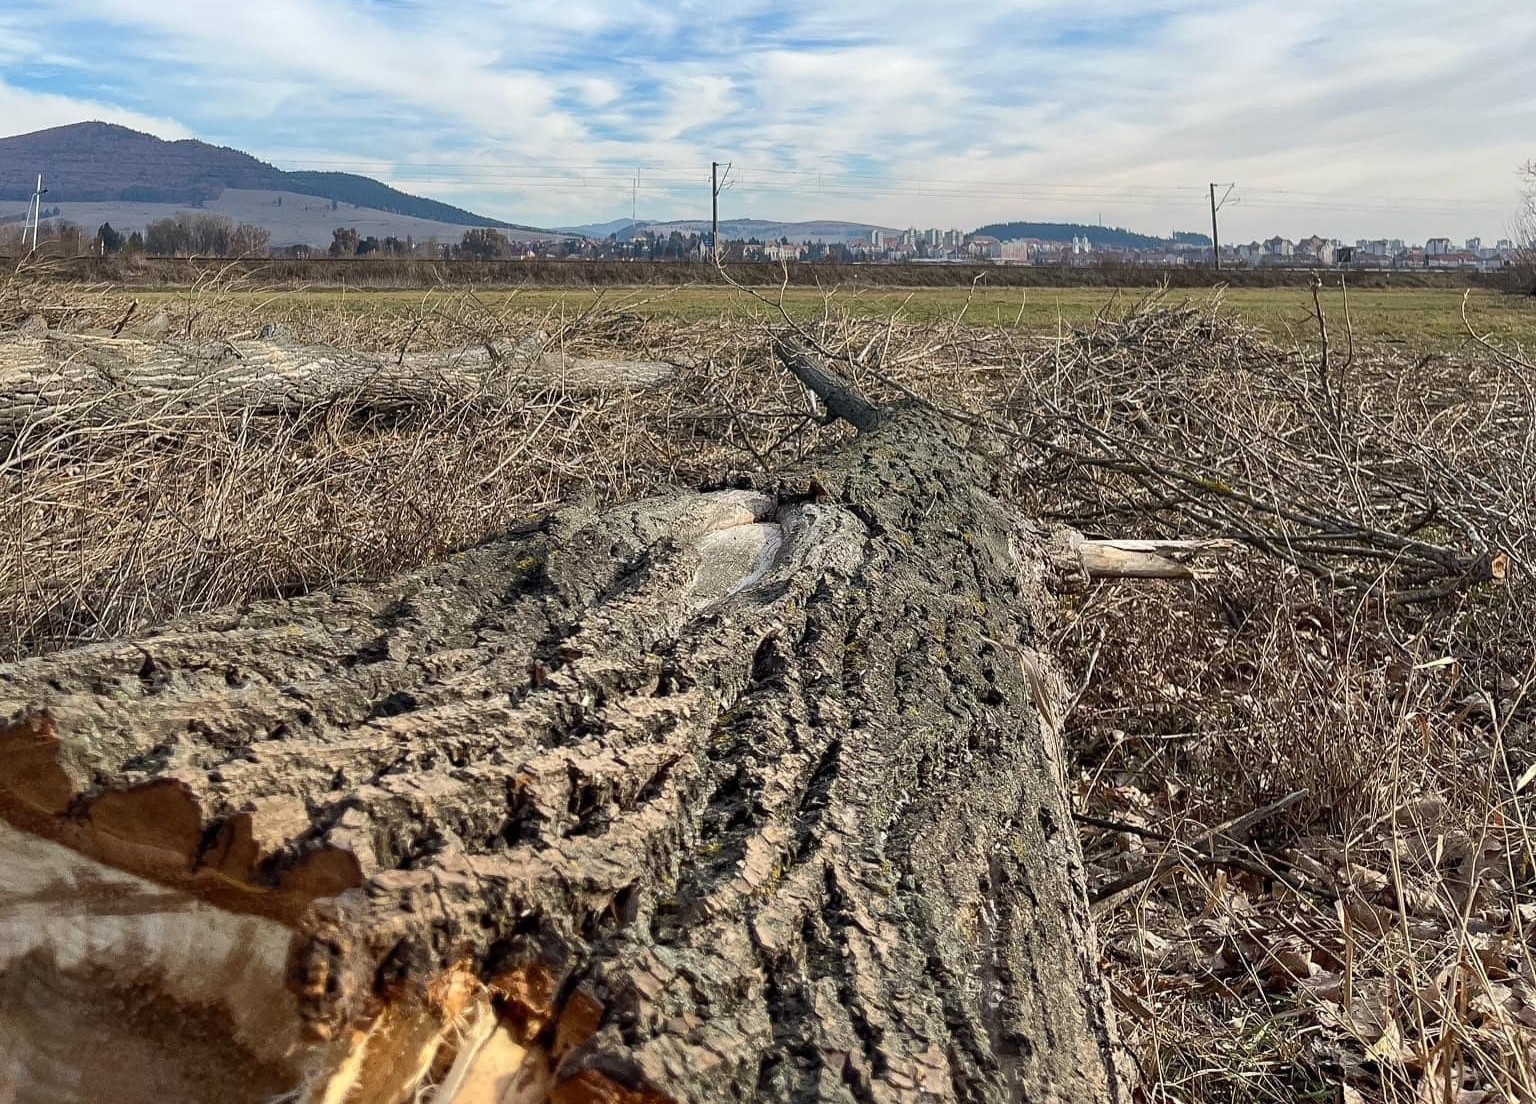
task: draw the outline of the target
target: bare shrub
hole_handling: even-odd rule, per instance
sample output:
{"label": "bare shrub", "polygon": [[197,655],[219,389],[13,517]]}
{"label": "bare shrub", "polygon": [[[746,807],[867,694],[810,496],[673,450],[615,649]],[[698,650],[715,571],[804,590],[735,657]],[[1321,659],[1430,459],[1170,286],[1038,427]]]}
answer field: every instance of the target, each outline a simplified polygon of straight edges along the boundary
{"label": "bare shrub", "polygon": [[1518,251],[1510,267],[1514,285],[1517,290],[1536,296],[1536,162],[1526,162],[1519,171],[1521,182],[1521,208],[1515,231]]}

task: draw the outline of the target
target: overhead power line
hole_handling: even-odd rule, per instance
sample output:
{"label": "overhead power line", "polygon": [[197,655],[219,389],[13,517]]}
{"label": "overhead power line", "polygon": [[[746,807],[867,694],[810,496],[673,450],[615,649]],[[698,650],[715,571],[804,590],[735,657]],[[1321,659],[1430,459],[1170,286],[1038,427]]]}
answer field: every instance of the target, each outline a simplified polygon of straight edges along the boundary
{"label": "overhead power line", "polygon": [[[1156,185],[892,176],[867,172],[844,172],[736,164],[733,168],[733,186],[743,192],[836,196],[910,196],[941,199],[1087,200],[1133,206],[1160,206],[1206,199],[1207,186]],[[571,161],[381,163],[330,159],[296,163],[299,172],[311,165],[385,178],[397,184],[433,184],[528,189],[606,188],[631,193],[662,194],[695,190],[703,177],[699,169],[665,162],[640,163],[636,166]],[[1239,193],[1245,206],[1265,208],[1283,207],[1357,211],[1398,211],[1422,214],[1509,211],[1514,200],[1470,199],[1436,196],[1335,193],[1245,186]],[[117,181],[137,170],[163,169],[162,162],[147,159],[115,161],[110,177]],[[78,181],[82,174],[77,170],[64,172],[71,181]]]}

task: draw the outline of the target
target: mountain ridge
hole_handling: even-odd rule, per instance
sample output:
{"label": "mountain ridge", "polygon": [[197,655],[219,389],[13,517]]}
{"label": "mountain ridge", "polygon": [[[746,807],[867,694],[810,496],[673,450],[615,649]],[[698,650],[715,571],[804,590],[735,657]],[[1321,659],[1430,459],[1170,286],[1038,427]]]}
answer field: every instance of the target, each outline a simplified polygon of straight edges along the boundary
{"label": "mountain ridge", "polygon": [[538,228],[486,217],[440,201],[405,193],[364,175],[337,172],[285,171],[240,150],[188,138],[171,141],[115,124],[89,121],[0,138],[0,200],[22,200],[32,195],[38,170],[44,171],[48,202],[117,202],[173,204],[194,207],[218,198],[225,189],[295,193],[374,210],[455,225],[534,231]]}

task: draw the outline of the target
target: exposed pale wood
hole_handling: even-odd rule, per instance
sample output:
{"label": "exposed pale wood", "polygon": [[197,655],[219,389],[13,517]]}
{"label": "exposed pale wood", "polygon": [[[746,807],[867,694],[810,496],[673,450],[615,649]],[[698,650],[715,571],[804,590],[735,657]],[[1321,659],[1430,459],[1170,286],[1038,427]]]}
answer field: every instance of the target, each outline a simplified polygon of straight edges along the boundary
{"label": "exposed pale wood", "polygon": [[1234,542],[1219,540],[1084,540],[1075,542],[1076,550],[1082,561],[1084,569],[1091,578],[1126,579],[1192,579],[1198,577],[1200,570],[1190,562],[1197,558],[1220,558],[1231,554],[1237,547]]}
{"label": "exposed pale wood", "polygon": [[[166,1104],[166,1100],[216,1102],[265,1099],[305,1075],[297,998],[285,985],[292,930],[271,920],[216,908],[195,897],[102,863],[0,822],[0,1100],[110,1100],[117,1104]],[[173,1008],[189,1010],[179,1021],[168,1014]]]}
{"label": "exposed pale wood", "polygon": [[1204,555],[1223,556],[1234,554],[1243,547],[1237,542],[1223,539],[1129,539],[1118,538],[1114,539],[1082,539],[1081,545],[1131,552],[1139,552],[1162,555],[1173,558]]}
{"label": "exposed pale wood", "polygon": [[466,971],[454,970],[437,983],[435,991],[410,993],[400,1000],[384,1004],[366,1029],[347,1032],[334,1040],[318,1071],[312,1073],[305,1104],[392,1104],[413,1097],[418,1089],[429,1083],[435,1063],[445,1054],[455,1061],[466,1043],[472,1040],[475,1025],[496,1020],[488,995],[479,981]]}
{"label": "exposed pale wood", "polygon": [[488,1101],[498,1104],[536,1104],[548,1098],[553,1065],[542,1049],[524,1045],[498,1020],[492,1007],[487,1005],[468,1030],[456,1061],[437,1089],[435,1100],[441,1104],[481,1104]]}

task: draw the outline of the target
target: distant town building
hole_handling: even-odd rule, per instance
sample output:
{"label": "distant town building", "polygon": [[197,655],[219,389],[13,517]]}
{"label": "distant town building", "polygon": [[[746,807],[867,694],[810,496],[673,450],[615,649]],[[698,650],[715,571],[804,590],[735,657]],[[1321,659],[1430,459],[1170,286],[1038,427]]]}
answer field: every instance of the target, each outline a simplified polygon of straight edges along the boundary
{"label": "distant town building", "polygon": [[1330,265],[1334,262],[1335,250],[1334,244],[1331,240],[1323,238],[1317,235],[1313,235],[1296,243],[1295,248],[1295,253],[1324,265]]}
{"label": "distant town building", "polygon": [[[830,244],[821,238],[798,242],[722,241],[725,259],[814,262],[835,257],[856,263],[928,263],[992,261],[1015,265],[1059,266],[1134,265],[1163,268],[1212,263],[1212,250],[1187,241],[1161,240],[1144,246],[1108,247],[1101,242],[1097,248],[1087,234],[1063,235],[1058,239],[1015,238],[1005,242],[993,236],[932,227],[896,231],[871,228],[867,236]],[[1400,239],[1359,239],[1353,246],[1315,233],[1294,241],[1279,235],[1263,241],[1224,245],[1221,259],[1236,266],[1302,270],[1335,266],[1380,270],[1425,268],[1443,271],[1497,271],[1517,261],[1519,246],[1507,238],[1487,247],[1479,237],[1466,238],[1464,248],[1443,237],[1430,239],[1426,245],[1406,244]],[[582,242],[579,255],[595,259],[608,255],[634,259],[683,259],[699,256],[707,248],[699,234],[687,236],[680,250],[668,239],[648,232],[632,241]],[[524,255],[578,255],[569,243],[515,243]]]}
{"label": "distant town building", "polygon": [[985,259],[1000,259],[1002,255],[1002,242],[997,238],[986,235],[975,235],[970,238],[967,244],[967,249],[973,257]]}

